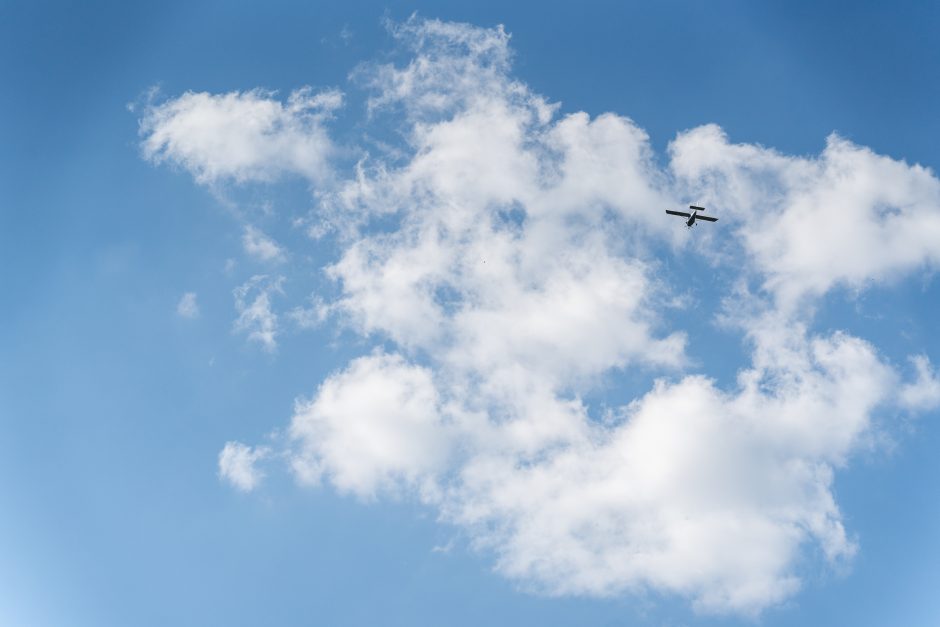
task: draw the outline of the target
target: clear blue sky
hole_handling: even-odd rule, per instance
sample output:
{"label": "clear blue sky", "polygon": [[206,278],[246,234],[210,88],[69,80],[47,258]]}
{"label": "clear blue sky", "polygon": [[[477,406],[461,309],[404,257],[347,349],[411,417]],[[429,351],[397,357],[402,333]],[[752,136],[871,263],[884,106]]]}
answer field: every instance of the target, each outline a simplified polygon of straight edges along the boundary
{"label": "clear blue sky", "polygon": [[[487,536],[445,513],[468,501],[423,499],[411,485],[365,498],[339,478],[356,451],[331,462],[323,449],[311,453],[326,469],[319,486],[300,485],[281,457],[296,404],[316,400],[319,386],[379,346],[428,370],[438,382],[454,374],[439,343],[408,345],[392,324],[357,328],[359,300],[309,330],[290,322],[290,309],[342,297],[342,289],[320,271],[343,257],[351,243],[333,232],[314,241],[297,225],[316,211],[319,191],[353,178],[352,164],[384,141],[406,152],[386,162],[397,167],[408,161],[407,113],[365,113],[373,88],[349,77],[357,67],[407,63],[410,56],[382,24],[421,17],[511,32],[512,78],[559,107],[554,120],[579,112],[625,116],[648,134],[653,164],[671,178],[669,143],[686,130],[716,123],[733,143],[765,147],[793,160],[818,158],[832,133],[899,162],[939,168],[940,8],[930,3],[682,2],[249,3],[4,2],[0,7],[0,551],[0,624],[29,626],[296,625],[751,625],[750,612],[696,607],[707,576],[684,591],[650,576],[616,579],[614,593],[564,592],[569,573],[511,575],[496,565],[521,542],[514,536],[480,547]],[[829,564],[823,542],[804,537],[784,569],[799,576],[801,589],[757,605],[761,625],[930,625],[940,621],[935,582],[940,580],[940,414],[934,404],[910,412],[887,391],[869,416],[872,424],[850,447],[815,459],[835,471],[831,491],[855,554]],[[666,286],[649,298],[684,303],[659,307],[655,338],[685,333],[684,356],[678,366],[640,360],[591,371],[592,384],[563,380],[558,397],[582,399],[591,418],[647,394],[659,376],[680,387],[686,375],[704,374],[730,395],[738,372],[756,364],[745,330],[718,320],[743,265],[797,261],[737,245],[714,243],[754,216],[698,183],[691,174],[687,183],[662,183],[683,200],[696,190],[715,199],[720,222],[696,227],[691,244],[677,221],[638,227],[649,251],[636,254]],[[302,86],[344,92],[344,104],[320,121],[335,148],[326,176],[291,165],[277,182],[200,181],[191,161],[164,144],[161,157],[147,158],[139,125],[148,111],[195,91],[213,95],[254,90],[260,100],[281,102]],[[764,281],[790,281],[814,299],[787,323],[805,326],[813,338],[859,337],[897,377],[883,379],[899,390],[915,379],[912,355],[940,363],[936,313],[940,308],[940,240],[927,239],[902,262],[854,263],[817,291],[769,266],[744,278],[774,312],[787,295]],[[282,291],[265,291],[280,322],[276,351],[249,337],[254,326],[240,327],[237,290],[256,275],[285,276]],[[228,441],[267,450],[264,482],[247,491],[220,477],[219,454]],[[873,208],[903,213],[938,196],[912,183],[911,203]],[[280,250],[281,260],[247,244],[249,225]],[[451,489],[467,488],[454,478],[459,464],[440,476]],[[187,315],[181,299],[195,293],[199,315]],[[784,198],[755,225],[789,211]],[[875,175],[861,197],[891,184]],[[496,513],[488,525],[510,520]]]}

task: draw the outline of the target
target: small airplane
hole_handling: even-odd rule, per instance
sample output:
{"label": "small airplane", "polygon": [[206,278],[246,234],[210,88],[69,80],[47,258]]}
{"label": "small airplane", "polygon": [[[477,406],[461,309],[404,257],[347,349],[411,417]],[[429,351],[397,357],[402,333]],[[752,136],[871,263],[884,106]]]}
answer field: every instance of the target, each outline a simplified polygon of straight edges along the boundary
{"label": "small airplane", "polygon": [[692,213],[682,212],[678,211],[666,210],[666,214],[681,216],[687,218],[686,225],[690,228],[694,226],[697,220],[701,220],[711,222],[716,222],[718,218],[702,215],[697,212],[704,212],[705,208],[697,206],[691,205],[689,207],[692,211]]}

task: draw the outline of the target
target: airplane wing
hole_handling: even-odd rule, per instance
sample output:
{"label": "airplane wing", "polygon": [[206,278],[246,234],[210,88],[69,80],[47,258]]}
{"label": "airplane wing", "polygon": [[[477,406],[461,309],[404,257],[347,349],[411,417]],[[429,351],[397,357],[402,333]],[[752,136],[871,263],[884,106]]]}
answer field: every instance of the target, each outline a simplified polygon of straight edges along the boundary
{"label": "airplane wing", "polygon": [[676,211],[670,210],[666,210],[667,215],[668,214],[680,216],[688,218],[691,217],[691,214],[683,212]]}
{"label": "airplane wing", "polygon": [[719,219],[718,218],[702,215],[698,214],[697,216],[696,214],[696,220],[702,220],[711,222],[715,222]]}

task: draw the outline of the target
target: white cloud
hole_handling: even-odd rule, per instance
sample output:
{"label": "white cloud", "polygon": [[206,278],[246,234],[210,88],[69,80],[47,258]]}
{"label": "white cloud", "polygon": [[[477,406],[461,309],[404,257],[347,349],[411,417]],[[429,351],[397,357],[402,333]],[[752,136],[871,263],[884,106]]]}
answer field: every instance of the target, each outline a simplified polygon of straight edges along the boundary
{"label": "white cloud", "polygon": [[345,371],[334,375],[325,381],[313,401],[298,403],[291,427],[291,436],[304,443],[305,448],[294,457],[294,464],[300,478],[307,483],[317,482],[324,471],[339,489],[367,498],[374,496],[377,490],[398,485],[419,486],[433,476],[447,457],[452,444],[446,426],[439,421],[437,394],[428,369],[407,364],[400,356],[377,354],[354,360]]}
{"label": "white cloud", "polygon": [[284,261],[286,257],[284,249],[280,246],[271,238],[255,227],[249,225],[245,227],[242,239],[243,247],[246,253],[262,261],[266,262],[279,263]]}
{"label": "white cloud", "polygon": [[455,106],[475,98],[492,94],[501,97],[507,80],[511,53],[508,43],[509,37],[501,25],[493,29],[472,29],[463,24],[413,18],[403,23],[386,22],[389,32],[401,43],[416,53],[414,58],[404,69],[390,65],[364,65],[358,69],[357,76],[374,89],[374,94],[368,102],[372,110],[404,102],[411,114],[424,113],[448,112]]}
{"label": "white cloud", "polygon": [[916,381],[906,384],[900,389],[900,401],[903,406],[913,411],[925,411],[935,409],[940,406],[940,379],[931,365],[929,358],[925,355],[912,356],[911,360],[917,372],[917,377]]}
{"label": "white cloud", "polygon": [[273,294],[283,294],[282,285],[284,281],[283,277],[269,277],[265,275],[256,275],[234,290],[235,305],[238,316],[234,324],[234,331],[246,333],[249,340],[257,342],[268,352],[275,352],[277,345],[276,339],[279,332],[278,317],[272,308],[271,301]]}
{"label": "white cloud", "polygon": [[694,196],[720,209],[758,266],[767,287],[784,307],[794,306],[804,297],[821,295],[837,284],[860,288],[868,281],[884,281],[927,265],[940,266],[940,182],[931,170],[878,155],[833,134],[828,138],[825,150],[816,158],[786,156],[757,145],[731,144],[718,126],[708,125],[680,134],[670,146],[672,170]]}
{"label": "white cloud", "polygon": [[[873,409],[890,396],[894,376],[866,342],[839,334],[820,338],[788,337],[788,343],[800,346],[799,354],[741,372],[738,391],[724,393],[705,377],[689,376],[673,383],[663,381],[625,409],[617,424],[604,426],[589,419],[584,403],[544,390],[517,396],[499,410],[500,400],[463,389],[467,382],[433,381],[434,373],[396,356],[380,355],[355,360],[348,370],[328,379],[312,402],[299,404],[290,433],[300,443],[293,462],[299,478],[310,482],[325,474],[338,489],[373,498],[380,489],[396,495],[411,486],[422,501],[440,507],[443,519],[466,527],[479,544],[496,553],[498,571],[552,594],[612,595],[651,587],[692,597],[701,610],[753,614],[790,596],[800,586],[794,568],[800,548],[815,541],[829,561],[838,562],[852,556],[857,547],[845,532],[831,489],[833,473],[869,429]],[[437,377],[453,376],[453,371],[438,370]]]}
{"label": "white cloud", "polygon": [[342,283],[345,295],[337,304],[365,332],[382,332],[408,348],[448,353],[451,359],[478,370],[519,363],[585,377],[630,363],[680,364],[683,359],[683,334],[659,336],[649,308],[660,288],[646,264],[624,251],[645,231],[665,229],[649,209],[666,203],[662,177],[656,174],[645,134],[628,119],[608,114],[592,121],[580,113],[550,123],[552,107],[506,76],[507,37],[501,32],[443,23],[410,21],[395,32],[413,39],[419,53],[406,69],[373,67],[383,106],[399,105],[412,124],[413,159],[397,170],[382,162],[361,164],[357,177],[328,199],[339,219],[397,212],[403,219],[402,229],[360,237],[328,272]]}
{"label": "white cloud", "polygon": [[[823,293],[835,284],[885,276],[893,261],[823,267],[820,280],[798,251],[821,248],[811,227],[787,229],[779,242],[772,238],[778,222],[756,212],[755,198],[770,198],[771,209],[786,212],[799,194],[818,195],[835,181],[833,168],[861,169],[841,185],[846,195],[905,206],[915,198],[922,215],[935,179],[929,173],[835,142],[819,162],[790,158],[751,145],[715,161],[723,174],[708,179],[694,161],[725,140],[712,126],[682,135],[671,146],[677,189],[653,164],[646,135],[628,119],[608,113],[593,120],[583,113],[552,119],[553,108],[509,77],[505,32],[414,20],[395,32],[415,46],[415,59],[404,68],[372,67],[373,110],[395,109],[411,123],[412,159],[399,166],[366,162],[333,199],[340,217],[398,214],[397,230],[359,235],[329,272],[344,289],[333,310],[345,313],[356,329],[390,338],[407,355],[430,361],[430,369],[399,356],[368,359],[329,379],[317,397],[294,415],[298,476],[327,476],[340,489],[371,496],[385,488],[396,494],[409,487],[497,555],[499,571],[551,594],[608,595],[651,588],[687,596],[703,611],[754,614],[793,595],[800,585],[796,565],[805,546],[815,544],[832,563],[850,558],[857,548],[845,530],[831,490],[833,474],[870,435],[877,409],[892,400],[898,377],[869,343],[843,334],[808,336],[802,316],[784,301]],[[777,300],[740,295],[735,319],[753,345],[753,363],[741,369],[737,388],[726,392],[701,375],[660,383],[619,411],[620,420],[610,425],[593,420],[579,394],[612,368],[683,366],[685,337],[655,324],[670,291],[651,273],[651,240],[683,245],[660,212],[678,197],[700,198],[726,210],[721,213]],[[340,398],[358,398],[399,380],[402,372],[422,372],[422,397],[420,445],[408,455],[393,447],[409,464],[380,463],[376,444],[358,434],[408,434],[386,410],[361,409],[355,421],[311,408]],[[865,167],[895,180],[893,196],[866,181]],[[909,258],[929,261],[932,250],[927,242]],[[756,160],[771,175],[748,178]],[[886,220],[870,209],[871,221]]]}
{"label": "white cloud", "polygon": [[[849,560],[858,547],[844,524],[832,490],[833,474],[874,438],[883,409],[937,405],[937,379],[925,357],[915,358],[917,381],[905,382],[870,343],[842,332],[808,333],[817,298],[842,285],[863,289],[870,280],[887,282],[940,259],[936,176],[922,168],[891,160],[834,137],[819,158],[791,157],[753,145],[732,145],[716,126],[682,132],[671,145],[668,170],[657,167],[646,134],[629,119],[618,115],[565,114],[510,76],[509,36],[502,31],[414,18],[391,31],[414,55],[406,66],[368,65],[356,77],[373,91],[369,108],[375,120],[387,115],[405,134],[407,145],[392,156],[363,158],[350,178],[321,193],[322,209],[311,222],[333,224],[342,253],[325,271],[338,284],[339,297],[290,314],[301,324],[324,321],[327,314],[384,347],[329,375],[311,399],[296,403],[286,452],[301,483],[326,483],[364,499],[410,495],[439,510],[441,519],[466,529],[475,546],[494,554],[499,572],[545,593],[606,596],[650,590],[681,595],[705,612],[755,614],[794,595],[801,585],[800,564],[810,551],[833,565]],[[715,265],[728,275],[723,316],[751,352],[731,386],[688,371],[687,336],[664,317],[678,296],[659,264],[665,250]],[[280,291],[280,280],[256,277],[236,291],[240,328],[271,349],[278,329],[268,295]],[[651,388],[608,412],[585,399],[618,370],[653,380]],[[688,234],[661,211],[691,198],[720,210],[722,229]],[[902,245],[919,224],[925,231]]]}
{"label": "white cloud", "polygon": [[293,91],[286,102],[276,100],[272,93],[258,90],[217,95],[191,92],[157,105],[148,106],[140,123],[144,157],[156,163],[169,162],[187,168],[199,182],[209,184],[229,180],[241,183],[251,181],[272,181],[284,174],[296,174],[314,181],[322,181],[329,173],[328,159],[335,149],[323,125],[325,117],[342,104],[342,94],[335,90],[314,94],[309,87]]}
{"label": "white cloud", "polygon": [[241,491],[250,492],[259,485],[264,476],[261,470],[257,467],[257,463],[270,456],[270,450],[265,447],[253,447],[237,442],[231,441],[226,443],[218,457],[219,476]]}
{"label": "white cloud", "polygon": [[198,317],[200,312],[197,300],[197,294],[194,292],[185,292],[177,304],[176,310],[177,314],[181,317],[190,319]]}

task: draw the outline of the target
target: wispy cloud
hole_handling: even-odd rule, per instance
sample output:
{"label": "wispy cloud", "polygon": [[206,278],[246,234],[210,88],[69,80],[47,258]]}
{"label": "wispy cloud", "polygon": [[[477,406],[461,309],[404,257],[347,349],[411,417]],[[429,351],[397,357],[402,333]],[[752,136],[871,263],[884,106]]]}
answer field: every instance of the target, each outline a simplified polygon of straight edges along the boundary
{"label": "wispy cloud", "polygon": [[181,317],[190,319],[197,318],[200,313],[199,307],[197,301],[197,294],[194,292],[185,292],[182,296],[177,304],[176,309],[177,314]]}
{"label": "wispy cloud", "polygon": [[255,258],[262,261],[276,263],[283,262],[286,258],[286,251],[271,238],[255,227],[249,225],[245,227],[242,239],[243,247],[246,253]]}
{"label": "wispy cloud", "polygon": [[903,386],[900,391],[900,401],[903,406],[914,411],[925,411],[935,409],[940,406],[940,377],[935,371],[926,355],[917,355],[910,358],[916,370],[917,376],[916,380]]}
{"label": "wispy cloud", "polygon": [[270,277],[266,275],[256,275],[234,290],[235,305],[238,316],[234,324],[235,331],[247,334],[248,339],[258,343],[268,352],[274,352],[277,347],[276,339],[279,332],[278,317],[272,307],[271,301],[274,294],[283,294],[282,285],[285,277]]}

